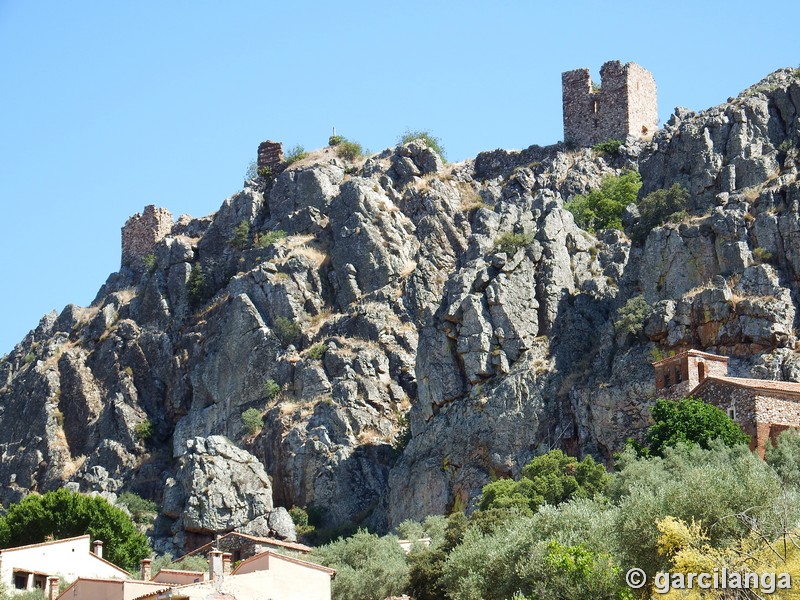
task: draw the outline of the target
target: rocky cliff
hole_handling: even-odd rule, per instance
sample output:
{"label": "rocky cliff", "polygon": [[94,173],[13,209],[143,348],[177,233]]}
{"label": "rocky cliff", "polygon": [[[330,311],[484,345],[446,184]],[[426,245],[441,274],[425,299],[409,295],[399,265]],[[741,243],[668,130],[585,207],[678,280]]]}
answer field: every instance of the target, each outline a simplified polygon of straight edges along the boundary
{"label": "rocky cliff", "polygon": [[[6,504],[28,493],[64,486],[113,496],[127,489],[157,501],[162,509],[153,531],[159,549],[176,551],[233,528],[293,538],[284,510],[294,505],[315,507],[325,526],[359,523],[385,530],[403,519],[468,507],[491,477],[516,474],[531,457],[555,446],[608,459],[626,438],[644,429],[655,392],[650,364],[655,356],[688,346],[728,354],[735,374],[800,381],[795,324],[800,276],[800,184],[797,177],[800,141],[800,80],[793,69],[779,71],[720,106],[696,114],[680,108],[650,142],[629,141],[613,156],[558,146],[483,153],[464,163],[448,164],[421,142],[412,142],[357,161],[344,160],[328,147],[280,171],[251,180],[209,217],[157,224],[155,235],[127,246],[141,252],[108,279],[89,308],[69,307],[47,317],[0,363],[0,499]],[[655,227],[641,243],[614,229],[591,234],[577,227],[564,202],[599,185],[602,177],[637,168],[644,179],[641,195],[679,183],[691,193],[689,211],[681,221]],[[648,304],[641,336],[615,330],[619,307],[641,294]],[[261,415],[261,428],[249,426],[243,415],[249,408]],[[636,210],[629,208],[625,225],[636,226]]]}

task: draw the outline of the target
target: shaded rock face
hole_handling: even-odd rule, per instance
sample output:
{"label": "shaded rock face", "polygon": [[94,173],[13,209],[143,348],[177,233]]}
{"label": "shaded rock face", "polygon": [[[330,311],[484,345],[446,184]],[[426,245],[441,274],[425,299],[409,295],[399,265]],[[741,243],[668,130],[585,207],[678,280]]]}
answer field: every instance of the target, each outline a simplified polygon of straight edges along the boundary
{"label": "shaded rock face", "polygon": [[[732,374],[800,381],[800,359],[795,351],[800,270],[800,184],[797,180],[800,90],[793,70],[777,72],[727,104],[696,114],[680,109],[650,143],[628,141],[615,156],[555,147],[481,153],[475,160],[448,166],[419,140],[354,163],[341,160],[329,149],[249,183],[208,218],[180,217],[144,260],[127,265],[110,277],[88,309],[69,305],[60,315],[48,315],[0,364],[0,501],[63,486],[108,497],[130,490],[159,502],[162,512],[152,531],[160,549],[182,550],[219,532],[234,530],[294,539],[287,508],[310,506],[323,527],[356,523],[387,530],[406,518],[472,507],[483,486],[494,477],[516,475],[531,457],[555,447],[608,460],[627,438],[644,430],[655,393],[651,361],[668,352],[692,347],[730,355]],[[583,232],[563,205],[574,196],[599,186],[604,177],[639,167],[644,180],[641,195],[679,183],[691,192],[687,218],[655,227],[642,243],[633,244],[623,231]],[[615,330],[618,309],[641,294],[649,305],[639,336]],[[623,215],[626,228],[635,227],[640,216],[634,205]]]}
{"label": "shaded rock face", "polygon": [[268,526],[257,528],[263,533],[276,533],[276,529],[270,529],[269,525],[271,517],[284,538],[296,539],[294,528],[285,523],[285,509],[274,515],[271,486],[269,478],[263,466],[252,454],[233,445],[224,436],[197,437],[187,440],[175,477],[166,479],[162,512],[165,517],[175,520],[171,528],[176,535],[176,544],[182,547],[181,538],[184,533],[205,534],[212,536],[216,533],[230,531],[245,524],[253,524],[250,529],[256,528],[263,521]]}

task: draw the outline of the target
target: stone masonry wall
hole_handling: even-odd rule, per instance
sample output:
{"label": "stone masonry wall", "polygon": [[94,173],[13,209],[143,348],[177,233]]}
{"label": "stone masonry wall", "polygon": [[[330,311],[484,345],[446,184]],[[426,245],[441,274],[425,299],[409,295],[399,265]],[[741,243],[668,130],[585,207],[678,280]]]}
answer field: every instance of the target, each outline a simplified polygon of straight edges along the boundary
{"label": "stone masonry wall", "polygon": [[664,361],[655,368],[655,381],[657,389],[669,388],[670,397],[674,397],[675,388],[679,386],[681,393],[687,393],[701,382],[701,364],[702,366],[703,378],[711,376],[728,376],[728,363],[723,360],[716,360],[684,353]]}
{"label": "stone masonry wall", "polygon": [[147,205],[142,214],[138,213],[128,219],[122,229],[122,266],[137,267],[141,266],[142,259],[153,251],[156,244],[171,232],[173,225],[173,218],[171,212],[162,208],[157,208],[153,205]]}
{"label": "stone masonry wall", "polygon": [[601,69],[601,87],[594,89],[588,69],[577,69],[562,74],[562,93],[564,128],[564,140],[581,146],[590,146],[609,139],[625,140],[628,135],[639,138],[653,133],[658,125],[656,85],[651,73],[635,63],[622,64],[618,61],[605,62]]}
{"label": "stone masonry wall", "polygon": [[702,400],[713,405],[727,413],[741,426],[743,430],[755,440],[757,436],[757,416],[755,399],[752,390],[732,385],[716,382],[707,384],[698,395]]}
{"label": "stone masonry wall", "polygon": [[283,161],[282,143],[268,140],[260,144],[258,148],[257,161],[258,168],[259,167],[273,166],[279,164]]}
{"label": "stone masonry wall", "polygon": [[718,382],[709,382],[699,394],[703,400],[716,406],[730,415],[751,438],[751,450],[758,450],[762,458],[767,443],[772,440],[782,431],[788,428],[800,428],[800,398],[790,394],[781,394],[778,390],[768,396],[754,390]]}

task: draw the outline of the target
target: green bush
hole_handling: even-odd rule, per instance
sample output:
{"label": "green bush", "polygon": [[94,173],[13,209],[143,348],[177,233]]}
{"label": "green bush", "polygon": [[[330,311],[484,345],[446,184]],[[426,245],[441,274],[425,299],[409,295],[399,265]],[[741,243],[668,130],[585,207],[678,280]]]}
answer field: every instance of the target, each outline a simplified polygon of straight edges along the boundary
{"label": "green bush", "polygon": [[258,246],[265,249],[274,244],[278,241],[287,237],[287,232],[283,230],[273,230],[271,231],[265,232],[258,234],[257,241]]}
{"label": "green bush", "polygon": [[258,176],[266,179],[270,179],[273,175],[273,171],[271,166],[266,165],[264,166],[258,167],[257,172]]}
{"label": "green bush", "polygon": [[495,252],[501,252],[506,253],[509,257],[513,257],[519,249],[529,246],[534,240],[534,236],[531,234],[506,232],[497,237],[494,241],[494,248]]}
{"label": "green bush", "polygon": [[788,430],[783,432],[778,436],[774,448],[771,444],[767,444],[765,460],[775,471],[783,482],[800,491],[800,432],[793,430]]}
{"label": "green bush", "polygon": [[393,443],[392,446],[395,457],[399,457],[403,452],[408,444],[411,440],[412,434],[409,422],[407,416],[403,415],[398,417],[397,425],[398,429],[397,434]]}
{"label": "green bush", "polygon": [[188,303],[192,310],[196,310],[208,300],[210,295],[206,284],[204,271],[202,267],[199,263],[195,263],[192,268],[187,284]]}
{"label": "green bush", "polygon": [[262,414],[258,409],[252,407],[245,410],[241,415],[241,419],[248,434],[252,436],[263,427]]}
{"label": "green bush", "polygon": [[758,524],[758,530],[768,539],[776,539],[783,527],[782,522],[786,516],[793,522],[798,518],[796,505],[789,507],[788,514],[784,514],[781,483],[769,466],[742,443],[730,448],[717,440],[706,450],[695,444],[665,448],[664,457],[638,458],[631,449],[623,452],[616,464],[617,471],[609,489],[609,495],[618,505],[613,538],[619,546],[620,555],[627,564],[645,569],[649,580],[655,572],[669,570],[669,559],[658,551],[659,532],[655,526],[657,520],[672,516],[690,524],[693,520],[702,524],[709,537],[708,543],[717,548],[722,548],[751,533],[751,524]]}
{"label": "green bush", "polygon": [[362,156],[364,153],[362,146],[358,143],[347,140],[344,140],[338,144],[336,148],[337,156],[345,160],[352,161]]}
{"label": "green bush", "polygon": [[147,524],[152,523],[158,513],[158,507],[155,502],[141,498],[139,495],[131,492],[124,492],[117,498],[117,504],[126,507],[131,514],[132,519],[137,523],[142,524]]}
{"label": "green bush", "polygon": [[251,226],[249,222],[243,219],[234,229],[234,233],[229,242],[233,247],[243,251],[250,246],[250,232]]}
{"label": "green bush", "polygon": [[756,247],[753,251],[753,256],[755,260],[759,263],[768,263],[773,259],[773,254],[764,248],[762,247]]}
{"label": "green bush", "polygon": [[137,424],[134,428],[134,435],[138,441],[145,442],[151,439],[154,433],[154,429],[152,421],[146,418],[145,420]]}
{"label": "green bush", "polygon": [[[199,572],[206,572],[208,569],[208,561],[204,556],[196,555],[191,555],[176,559],[172,554],[168,553],[154,557],[151,565],[151,571],[154,576],[162,569],[174,569]],[[137,579],[140,577],[140,570],[136,570],[135,575]]]}
{"label": "green bush", "polygon": [[300,340],[301,334],[302,332],[299,324],[285,317],[280,316],[275,319],[273,330],[280,343],[285,347],[297,344]]}
{"label": "green bush", "polygon": [[591,498],[602,495],[610,479],[603,465],[597,464],[591,456],[587,456],[579,463],[576,458],[565,455],[561,450],[552,450],[533,459],[523,468],[521,480],[516,481],[509,479],[499,479],[484,486],[479,506],[479,510],[500,509],[514,510],[524,515],[530,515],[543,504],[557,505],[573,498]]}
{"label": "green bush", "polygon": [[308,156],[308,154],[302,145],[295,145],[294,147],[290,148],[284,158],[284,162],[289,165],[293,163],[303,159]]}
{"label": "green bush", "polygon": [[408,587],[409,579],[406,557],[395,536],[380,537],[360,529],[354,536],[316,548],[311,555],[311,560],[335,569],[337,573],[332,583],[332,599],[337,600],[382,600],[390,596],[402,595]]}
{"label": "green bush", "polygon": [[264,385],[264,390],[267,400],[273,400],[278,394],[281,390],[281,387],[273,378],[268,378]]}
{"label": "green bush", "polygon": [[618,176],[607,176],[602,180],[600,188],[593,190],[585,195],[577,195],[571,200],[565,204],[565,209],[572,213],[578,226],[590,232],[605,228],[622,229],[621,217],[624,210],[627,205],[635,202],[642,184],[640,174],[635,171],[628,171]]}
{"label": "green bush", "polygon": [[446,161],[445,151],[439,138],[432,135],[429,131],[423,130],[408,130],[398,138],[398,144],[402,145],[418,139],[423,140],[426,146],[438,154],[443,161]]}
{"label": "green bush", "polygon": [[634,241],[644,241],[651,230],[669,220],[674,220],[679,217],[684,219],[687,215],[686,210],[689,198],[689,191],[676,183],[666,190],[657,190],[649,194],[638,203],[640,218],[637,224],[632,228],[631,237]]}
{"label": "green bush", "polygon": [[618,154],[619,150],[624,144],[621,140],[615,139],[610,139],[599,143],[592,146],[592,150],[603,154],[610,155],[614,155]]}
{"label": "green bush", "polygon": [[712,441],[718,439],[728,446],[750,443],[750,438],[725,412],[699,398],[688,397],[676,401],[665,399],[657,400],[651,411],[655,423],[648,428],[646,436],[650,454],[657,456],[662,456],[666,448],[688,443],[696,444],[705,449],[709,448]]}
{"label": "green bush", "polygon": [[244,178],[246,181],[255,179],[258,174],[258,168],[257,161],[251,161],[248,165]]}
{"label": "green bush", "polygon": [[[591,598],[595,599],[622,600],[626,591],[619,576],[621,569],[611,552],[609,539],[568,542],[560,539],[566,531],[571,533],[577,529],[576,524],[564,519],[561,531],[544,533],[539,527],[537,517],[520,518],[487,535],[475,529],[469,530],[461,543],[447,557],[439,583],[446,592],[446,597],[453,600],[506,600],[518,594],[542,600]],[[593,509],[592,516],[597,514]]]}
{"label": "green bush", "polygon": [[336,146],[346,141],[346,137],[339,135],[333,135],[331,136],[330,136],[328,141],[328,145],[332,147]]}
{"label": "green bush", "polygon": [[295,526],[296,531],[299,536],[304,536],[309,535],[314,532],[315,528],[310,522],[308,513],[303,507],[295,506],[288,511]]}
{"label": "green bush", "polygon": [[10,505],[5,516],[0,518],[4,525],[0,526],[0,532],[5,532],[3,547],[16,546],[39,543],[49,539],[60,539],[89,534],[92,540],[103,540],[106,560],[126,569],[137,569],[141,559],[148,557],[151,551],[147,538],[139,531],[129,516],[99,496],[85,496],[62,488],[42,495],[31,494],[16,504]]}
{"label": "green bush", "polygon": [[323,342],[320,342],[313,345],[307,350],[306,355],[309,358],[316,360],[322,359],[328,348],[327,344]]}
{"label": "green bush", "polygon": [[35,359],[35,355],[33,352],[28,352],[23,358],[23,363],[28,364],[32,363]]}
{"label": "green bush", "polygon": [[631,298],[621,307],[617,311],[616,318],[614,321],[614,328],[617,334],[623,333],[638,336],[642,333],[645,321],[652,311],[651,307],[641,294]]}
{"label": "green bush", "polygon": [[156,270],[157,264],[156,256],[152,253],[143,257],[142,261],[143,265],[147,271],[147,272],[152,273]]}

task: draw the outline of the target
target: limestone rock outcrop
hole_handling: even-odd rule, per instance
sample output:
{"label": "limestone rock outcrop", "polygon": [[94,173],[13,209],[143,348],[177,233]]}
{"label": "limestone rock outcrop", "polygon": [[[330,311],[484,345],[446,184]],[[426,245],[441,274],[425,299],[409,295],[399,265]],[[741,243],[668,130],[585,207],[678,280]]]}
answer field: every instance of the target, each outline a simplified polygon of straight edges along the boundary
{"label": "limestone rock outcrop", "polygon": [[[295,539],[288,508],[309,507],[320,528],[354,524],[388,530],[406,518],[473,507],[483,485],[496,476],[515,475],[532,456],[555,447],[608,460],[627,438],[644,430],[655,394],[650,363],[659,356],[691,346],[727,354],[733,375],[800,380],[796,326],[800,281],[800,154],[800,83],[794,70],[780,70],[727,103],[696,114],[680,109],[650,142],[628,140],[615,155],[556,146],[486,152],[464,163],[448,164],[419,140],[355,161],[343,160],[330,148],[250,181],[208,218],[159,219],[152,232],[141,218],[127,233],[137,256],[111,275],[89,308],[70,306],[45,318],[0,363],[0,501],[13,503],[28,493],[63,486],[111,498],[129,490],[159,503],[161,513],[152,531],[160,548],[181,551],[218,532],[234,530]],[[643,217],[634,203],[622,215],[626,231],[582,232],[564,204],[600,185],[604,177],[639,168],[644,183],[640,196],[678,184],[689,190],[687,213],[633,241],[628,236]],[[647,305],[640,332],[619,331],[620,309],[640,295]]]}

